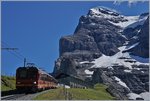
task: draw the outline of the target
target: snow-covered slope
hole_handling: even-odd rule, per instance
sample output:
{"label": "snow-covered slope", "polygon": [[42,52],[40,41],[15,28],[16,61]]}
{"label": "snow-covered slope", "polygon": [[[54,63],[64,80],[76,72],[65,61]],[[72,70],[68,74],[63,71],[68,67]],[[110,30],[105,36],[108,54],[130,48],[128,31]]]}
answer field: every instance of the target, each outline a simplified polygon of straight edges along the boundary
{"label": "snow-covered slope", "polygon": [[135,99],[137,98],[143,98],[144,100],[145,101],[149,101],[149,99],[150,93],[148,92],[144,92],[140,94],[133,93],[129,93],[128,95],[129,99],[137,100]]}
{"label": "snow-covered slope", "polygon": [[150,97],[150,92],[143,92],[145,93],[141,93],[140,95],[143,99],[144,97],[144,101],[150,101],[149,95]]}
{"label": "snow-covered slope", "polygon": [[141,96],[135,93],[129,93],[128,95],[129,99],[137,100],[135,99],[137,98],[143,98]]}
{"label": "snow-covered slope", "polygon": [[[94,63],[94,65],[90,67],[93,68],[106,68],[110,67],[109,68],[115,65],[121,65],[128,68],[130,70],[125,70],[125,72],[131,72],[132,68],[133,70],[132,65],[137,65],[144,64],[149,65],[149,58],[143,58],[138,56],[130,55],[130,53],[128,52],[122,52],[128,49],[134,48],[137,44],[138,46],[138,43],[135,44],[130,46],[122,46],[118,48],[120,51],[114,55],[112,56],[107,56],[103,54],[102,56],[98,58],[91,62],[87,61],[80,62],[80,64],[87,63]],[[87,71],[86,69],[85,73],[88,74],[92,74],[92,72],[91,71]]]}
{"label": "snow-covered slope", "polygon": [[116,10],[111,9],[111,10],[108,8],[100,6],[97,7],[93,7],[95,8],[90,9],[90,15],[93,17],[99,17],[108,18],[112,18],[115,17],[113,18],[119,17],[123,17],[120,15],[119,14]]}
{"label": "snow-covered slope", "polygon": [[123,22],[121,21],[118,22],[120,23],[115,23],[111,21],[108,21],[111,23],[117,26],[119,26],[123,28],[125,28],[130,25],[134,23],[138,22],[138,20],[139,16],[124,16],[125,20],[126,19],[128,20]]}
{"label": "snow-covered slope", "polygon": [[[127,27],[127,28],[135,28],[136,26],[138,26],[138,25],[143,25],[148,16],[145,16],[145,17],[140,17],[140,16],[132,16],[133,18],[131,22],[133,23],[129,24]],[[129,18],[128,16],[127,18]],[[132,21],[133,21],[133,22]]]}
{"label": "snow-covered slope", "polygon": [[[132,69],[132,65],[133,65],[137,64],[135,65],[146,64],[144,63],[148,64],[148,62],[149,58],[135,57],[137,56],[130,55],[127,51],[126,53],[122,53],[122,51],[126,50],[126,46],[121,46],[123,47],[119,47],[119,49],[120,51],[116,54],[112,56],[109,56],[103,55],[99,58],[94,60],[93,62],[92,60],[92,63],[96,64],[91,67],[92,68],[100,68],[112,66],[115,64],[122,65],[129,68],[130,69]],[[134,62],[128,62],[125,60],[130,60]],[[132,46],[131,46],[132,48],[134,47]],[[140,60],[140,61],[137,60],[141,59]],[[125,59],[120,59],[123,58]]]}
{"label": "snow-covered slope", "polygon": [[121,85],[129,89],[127,85],[122,81],[120,80],[122,79],[117,78],[119,77],[114,76],[116,81]]}
{"label": "snow-covered slope", "polygon": [[146,20],[148,16],[145,16],[141,17],[140,15],[136,16],[125,16],[118,13],[120,12],[116,12],[118,11],[105,7],[99,6],[97,7],[93,7],[95,8],[90,9],[90,16],[93,17],[104,18],[108,20],[108,21],[114,25],[119,26],[124,29],[125,28],[134,28],[139,25],[143,25],[144,21]]}
{"label": "snow-covered slope", "polygon": [[113,25],[113,23],[119,23],[119,21],[123,22],[128,20],[124,17],[124,16],[119,14],[119,12],[115,11],[115,10],[104,7],[98,6],[99,7],[95,7],[91,9],[90,10],[88,15],[90,15],[88,16],[95,18],[93,17],[100,18],[110,21]]}

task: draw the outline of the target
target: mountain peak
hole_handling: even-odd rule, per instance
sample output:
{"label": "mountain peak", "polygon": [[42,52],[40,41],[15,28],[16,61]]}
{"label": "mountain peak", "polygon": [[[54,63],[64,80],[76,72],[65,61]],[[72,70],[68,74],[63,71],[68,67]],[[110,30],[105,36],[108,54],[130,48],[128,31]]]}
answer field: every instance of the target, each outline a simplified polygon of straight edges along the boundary
{"label": "mountain peak", "polygon": [[98,6],[90,9],[88,14],[91,15],[99,15],[104,14],[116,16],[119,16],[119,12],[116,11],[116,10],[102,6]]}

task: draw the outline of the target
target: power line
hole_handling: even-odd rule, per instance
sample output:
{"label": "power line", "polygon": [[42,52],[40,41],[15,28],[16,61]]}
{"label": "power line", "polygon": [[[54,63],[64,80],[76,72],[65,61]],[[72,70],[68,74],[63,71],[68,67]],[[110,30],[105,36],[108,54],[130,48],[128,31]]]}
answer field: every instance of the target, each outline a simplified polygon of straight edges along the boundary
{"label": "power line", "polygon": [[[15,50],[18,50],[18,48],[4,48],[7,50],[14,50],[12,51],[21,57],[24,58],[26,57],[24,56],[20,53]],[[5,42],[2,41],[2,44],[8,47],[10,47],[10,45],[9,45]],[[3,48],[2,47],[2,49],[3,49]]]}
{"label": "power line", "polygon": [[21,60],[24,60],[22,58],[15,54],[14,54],[12,51],[6,50],[17,58]]}
{"label": "power line", "polygon": [[[28,61],[29,63],[29,59],[26,59],[25,56],[20,53],[21,52],[16,51],[17,49],[12,48],[8,49],[10,48],[6,49],[4,50],[6,50],[16,57],[21,60],[24,60],[24,67]],[[6,43],[7,42],[2,41],[2,44],[5,46],[9,47],[11,46]],[[35,66],[37,66],[36,63]],[[12,50],[14,51],[11,51]]]}
{"label": "power line", "polygon": [[18,50],[18,48],[0,48],[3,50]]}
{"label": "power line", "polygon": [[[19,48],[9,48],[11,46],[9,45],[5,42],[2,41],[2,43],[1,41],[2,45],[7,46],[5,47],[9,47],[7,48],[0,48],[6,50],[7,51],[13,55],[17,58],[21,60],[23,60],[24,56],[21,55],[16,52],[15,50]],[[14,52],[11,51],[12,49],[13,51]]]}

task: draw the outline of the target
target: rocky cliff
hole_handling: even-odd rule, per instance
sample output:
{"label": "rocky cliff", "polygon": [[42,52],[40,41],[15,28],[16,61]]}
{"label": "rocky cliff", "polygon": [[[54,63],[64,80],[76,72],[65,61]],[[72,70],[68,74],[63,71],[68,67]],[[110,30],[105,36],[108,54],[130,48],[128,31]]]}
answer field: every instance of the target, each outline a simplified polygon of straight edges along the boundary
{"label": "rocky cliff", "polygon": [[149,24],[148,19],[149,13],[144,13],[138,16],[125,16],[120,14],[116,11],[105,7],[96,7],[89,10],[87,14],[80,17],[78,26],[77,26],[73,35],[65,36],[61,37],[59,43],[59,47],[60,57],[56,60],[55,64],[54,73],[55,77],[61,73],[65,73],[77,77],[86,81],[94,82],[93,84],[99,83],[103,83],[109,86],[108,91],[113,95],[119,99],[136,99],[130,97],[132,93],[137,94],[148,91],[149,84],[148,83],[148,75],[149,67],[148,69],[149,51]]}
{"label": "rocky cliff", "polygon": [[128,50],[134,55],[139,56],[147,58],[149,57],[149,18],[147,18],[147,19],[144,23],[139,30],[139,32],[137,36],[138,38],[137,43],[138,41],[138,45],[134,47],[135,48]]}

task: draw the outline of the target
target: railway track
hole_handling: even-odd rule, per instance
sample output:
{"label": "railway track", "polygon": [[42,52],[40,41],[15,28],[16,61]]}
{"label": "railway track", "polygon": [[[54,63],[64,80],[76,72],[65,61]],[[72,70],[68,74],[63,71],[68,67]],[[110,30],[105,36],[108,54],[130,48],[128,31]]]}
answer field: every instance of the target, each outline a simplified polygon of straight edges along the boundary
{"label": "railway track", "polygon": [[15,100],[19,98],[20,97],[22,97],[26,95],[27,94],[13,94],[15,95],[10,95],[1,97],[1,100]]}
{"label": "railway track", "polygon": [[51,89],[47,90],[35,93],[25,93],[21,92],[23,93],[16,92],[18,93],[13,93],[10,95],[6,95],[1,97],[1,100],[31,100],[35,97],[40,94],[45,93],[49,91],[51,91]]}

